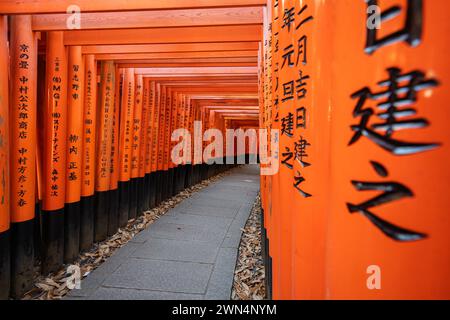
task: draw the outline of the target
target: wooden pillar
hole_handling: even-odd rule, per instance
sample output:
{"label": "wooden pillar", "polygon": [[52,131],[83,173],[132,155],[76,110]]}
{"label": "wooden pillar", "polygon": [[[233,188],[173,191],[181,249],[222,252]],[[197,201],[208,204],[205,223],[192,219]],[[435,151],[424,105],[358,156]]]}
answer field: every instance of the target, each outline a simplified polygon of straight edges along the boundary
{"label": "wooden pillar", "polygon": [[84,102],[83,130],[82,165],[81,202],[80,227],[80,250],[84,251],[89,249],[93,246],[94,228],[94,204],[95,182],[95,156],[96,134],[96,122],[97,80],[97,65],[94,55],[86,55],[85,60]]}
{"label": "wooden pillar", "polygon": [[129,218],[131,219],[137,217],[138,213],[138,191],[140,187],[139,172],[140,142],[141,144],[141,119],[142,111],[143,89],[143,75],[135,75],[135,90],[133,118],[132,132],[131,157],[131,172],[130,189],[131,187],[130,196],[130,209]]}
{"label": "wooden pillar", "polygon": [[43,178],[42,224],[43,258],[42,267],[44,274],[55,271],[62,266],[64,255],[64,214],[65,192],[66,146],[67,96],[67,61],[66,52],[63,41],[63,32],[59,31],[48,32],[47,43],[47,53],[46,76],[47,99],[44,119],[45,123],[43,169],[44,173]]}
{"label": "wooden pillar", "polygon": [[120,169],[119,178],[120,201],[119,206],[119,226],[123,227],[128,223],[130,208],[130,185],[132,140],[133,120],[133,111],[135,86],[134,69],[132,68],[124,69],[124,76],[122,90],[122,99],[120,115],[120,126],[119,149],[119,165]]}
{"label": "wooden pillar", "polygon": [[2,183],[0,185],[0,276],[0,300],[7,300],[10,290],[10,206],[9,201],[10,197],[9,172],[9,164],[10,160],[9,155],[9,114],[8,105],[9,101],[8,78],[8,62],[9,58],[8,45],[8,37],[7,16],[0,15],[0,106],[0,175]]}
{"label": "wooden pillar", "polygon": [[11,80],[12,84],[10,106],[10,141],[11,161],[10,165],[11,207],[11,296],[17,298],[21,296],[31,287],[34,274],[34,225],[36,194],[36,128],[37,54],[36,41],[31,26],[31,16],[11,16],[11,41],[10,45],[11,65]]}
{"label": "wooden pillar", "polygon": [[147,163],[147,171],[150,172],[151,177],[150,180],[150,208],[156,207],[157,203],[157,187],[159,180],[159,174],[157,170],[157,161],[158,135],[159,113],[159,106],[157,103],[157,99],[156,82],[151,80],[150,99],[151,97],[151,117],[150,121],[151,123],[150,142],[150,154],[149,163]]}
{"label": "wooden pillar", "polygon": [[95,188],[96,192],[94,228],[94,241],[101,241],[107,238],[108,224],[108,211],[110,181],[111,173],[110,175],[111,156],[114,107],[115,98],[114,94],[115,84],[115,67],[113,61],[102,61],[101,67],[100,98],[100,103],[98,107],[97,130],[97,160],[96,165]]}
{"label": "wooden pillar", "polygon": [[145,164],[146,160],[146,156],[148,152],[147,147],[147,133],[149,113],[149,79],[143,79],[142,109],[141,118],[140,146],[139,159],[139,173],[138,177],[140,182],[140,187],[138,191],[138,212],[141,214],[148,209],[149,197],[150,193],[148,189],[148,177],[146,180]]}
{"label": "wooden pillar", "polygon": [[109,207],[108,236],[112,236],[116,233],[119,226],[119,191],[118,187],[119,171],[119,131],[120,109],[121,95],[120,97],[121,83],[121,77],[120,70],[116,64],[115,69],[115,78],[114,101],[114,113],[112,129],[111,164],[110,162],[110,191]]}
{"label": "wooden pillar", "polygon": [[70,263],[78,257],[80,245],[80,204],[82,177],[83,143],[83,126],[84,106],[83,102],[84,84],[84,65],[81,50],[81,46],[71,46],[68,51],[69,55],[68,70],[68,93],[67,104],[68,108],[67,137],[66,184],[65,228],[65,250],[65,263]]}

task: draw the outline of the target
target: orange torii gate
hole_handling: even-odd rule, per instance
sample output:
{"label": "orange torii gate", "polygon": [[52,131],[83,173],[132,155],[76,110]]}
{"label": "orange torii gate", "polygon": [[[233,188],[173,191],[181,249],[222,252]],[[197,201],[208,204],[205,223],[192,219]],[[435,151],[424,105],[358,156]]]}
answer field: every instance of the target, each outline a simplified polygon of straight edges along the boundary
{"label": "orange torii gate", "polygon": [[[64,263],[70,263],[83,251],[114,233],[134,217],[201,179],[201,173],[194,180],[185,168],[190,164],[176,165],[170,161],[171,133],[177,127],[193,128],[193,122],[199,116],[192,105],[199,98],[246,100],[257,96],[257,60],[265,0],[242,1],[228,0],[209,1],[207,5],[193,1],[171,1],[160,4],[143,1],[111,2],[65,1],[51,2],[43,1],[0,2],[0,12],[11,15],[11,40],[7,36],[6,17],[2,16],[0,41],[11,41],[11,61],[3,50],[0,54],[2,68],[8,69],[18,61],[31,67],[25,70],[11,68],[13,90],[25,90],[21,82],[25,75],[29,82],[26,120],[29,134],[22,132],[25,124],[19,121],[26,114],[11,107],[7,99],[2,98],[2,107],[10,110],[12,118],[0,108],[2,117],[17,121],[4,130],[0,128],[1,137],[7,139],[9,133],[23,136],[11,142],[24,144],[11,147],[11,154],[2,153],[2,163],[6,167],[11,160],[37,164],[37,168],[30,164],[19,177],[11,170],[11,190],[6,188],[4,193],[12,208],[1,211],[0,232],[2,248],[15,243],[13,252],[2,250],[1,262],[12,258],[12,270],[0,266],[1,297],[9,296],[11,279],[11,296],[18,297],[32,284],[30,271],[34,259],[33,248],[42,240],[42,270],[44,274],[58,270]],[[68,30],[66,8],[73,4],[79,6],[81,11],[80,30]],[[36,132],[36,113],[42,118],[43,134]],[[35,81],[38,68],[40,79],[46,79],[45,86]],[[14,50],[14,40],[26,45]],[[2,92],[9,92],[5,82],[0,82]],[[14,209],[19,200],[23,203],[20,210]],[[45,102],[36,109],[36,100]],[[40,207],[35,207],[35,199],[40,199]],[[98,29],[103,29],[101,38],[97,37]],[[43,233],[27,232],[33,229]],[[15,198],[19,194],[26,198]],[[10,101],[17,99],[13,94]]]}

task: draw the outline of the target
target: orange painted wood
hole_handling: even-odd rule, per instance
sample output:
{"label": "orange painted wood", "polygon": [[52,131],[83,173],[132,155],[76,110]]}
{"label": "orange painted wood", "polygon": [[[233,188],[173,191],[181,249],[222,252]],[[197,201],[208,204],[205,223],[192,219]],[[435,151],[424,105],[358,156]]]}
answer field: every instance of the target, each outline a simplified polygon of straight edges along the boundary
{"label": "orange painted wood", "polygon": [[[5,183],[0,185],[0,197],[4,200],[0,202],[0,233],[9,230],[10,226],[10,210],[9,201],[10,197],[9,178],[9,165],[10,161],[9,156],[9,97],[8,72],[0,72],[0,119],[3,119],[0,123],[0,137],[3,142],[0,146],[0,167],[2,176],[4,179]],[[0,70],[8,70],[9,64],[8,39],[8,25],[7,16],[0,16]]]}
{"label": "orange painted wood", "polygon": [[167,52],[145,53],[119,53],[99,54],[95,55],[97,60],[163,60],[178,59],[187,58],[191,59],[212,58],[236,58],[241,57],[254,58],[256,59],[251,61],[256,61],[257,56],[258,52],[255,50],[237,50],[235,51],[204,51],[182,52]]}
{"label": "orange painted wood", "polygon": [[149,138],[149,130],[151,133],[151,126],[149,122],[149,117],[151,120],[151,104],[150,93],[151,89],[150,84],[150,80],[143,78],[143,96],[141,122],[141,143],[139,159],[139,177],[144,177],[146,173],[146,165],[150,163],[150,152],[148,140]]}
{"label": "orange painted wood", "polygon": [[10,45],[11,65],[11,82],[12,86],[10,100],[10,128],[11,164],[10,169],[11,203],[11,222],[21,222],[33,219],[35,215],[36,183],[36,150],[37,140],[36,123],[37,65],[37,45],[31,27],[31,16],[11,16],[11,41]]}
{"label": "orange painted wood", "polygon": [[[80,15],[80,25],[82,30],[89,29],[119,29],[142,28],[156,28],[194,26],[231,25],[262,24],[262,7],[247,7],[245,8],[219,8],[197,9],[167,10],[141,11],[93,13],[87,13],[85,12]],[[34,31],[48,31],[67,30],[67,20],[70,19],[72,14],[42,14],[33,16],[32,25]]]}
{"label": "orange painted wood", "polygon": [[109,190],[111,174],[110,170],[111,160],[112,136],[114,113],[115,93],[114,95],[115,85],[115,67],[113,61],[104,61],[101,63],[100,86],[100,103],[97,107],[98,112],[97,123],[97,139],[96,141],[97,151],[95,190],[103,192]]}
{"label": "orange painted wood", "polygon": [[111,154],[110,175],[111,173],[110,182],[110,190],[115,190],[118,188],[119,174],[119,134],[120,128],[119,126],[120,122],[121,84],[121,76],[120,71],[117,65],[115,67],[115,88],[114,93],[115,97],[114,102],[114,114],[112,130],[112,141]]}
{"label": "orange painted wood", "polygon": [[245,7],[248,6],[266,6],[266,0],[168,0],[160,1],[138,0],[116,0],[112,1],[108,0],[42,0],[38,1],[34,0],[18,0],[14,1],[6,0],[0,0],[0,12],[6,14],[47,13],[67,13],[67,8],[71,5],[75,5],[79,6],[82,12],[128,11],[149,10],[174,9],[211,8]]}
{"label": "orange painted wood", "polygon": [[66,45],[97,45],[140,44],[163,43],[209,42],[259,41],[262,33],[260,25],[248,25],[244,26],[217,26],[199,27],[157,28],[139,29],[139,31],[127,29],[113,29],[101,31],[101,37],[98,30],[87,30],[81,31],[77,30],[69,31],[65,31],[65,35],[64,39]]}
{"label": "orange painted wood", "polygon": [[130,45],[126,44],[122,45],[97,45],[83,46],[82,48],[83,54],[107,54],[130,53],[159,53],[163,52],[165,53],[174,52],[219,51],[239,51],[252,50],[250,51],[258,50],[258,42],[219,42],[197,43],[166,43],[146,44]]}
{"label": "orange painted wood", "polygon": [[83,146],[83,127],[84,105],[83,97],[84,85],[84,68],[83,59],[80,46],[74,46],[69,48],[68,79],[68,92],[67,105],[68,111],[67,130],[66,183],[66,203],[72,203],[80,201],[82,176]]}
{"label": "orange painted wood", "polygon": [[130,180],[131,168],[131,161],[133,120],[135,85],[135,77],[134,69],[125,69],[122,88],[122,98],[120,116],[120,129],[119,152],[119,164],[120,168],[119,181],[125,182]]}
{"label": "orange painted wood", "polygon": [[117,61],[121,68],[169,68],[192,67],[231,67],[229,68],[236,67],[250,67],[258,65],[255,61],[244,62],[224,62],[220,61],[212,62],[186,62],[164,63],[144,63],[141,61],[136,62],[130,61]]}
{"label": "orange painted wood", "polygon": [[141,133],[142,125],[143,99],[143,75],[135,75],[135,91],[134,102],[133,121],[132,125],[131,160],[131,178],[138,178],[140,170],[140,151],[142,139]]}
{"label": "orange painted wood", "polygon": [[63,41],[63,32],[58,31],[48,32],[47,45],[46,84],[47,98],[44,118],[45,126],[43,168],[43,194],[42,209],[46,211],[52,211],[64,208],[65,198],[66,145],[67,121],[67,61],[66,52]]}
{"label": "orange painted wood", "polygon": [[84,110],[83,133],[83,160],[82,175],[81,196],[85,197],[92,196],[95,191],[95,157],[96,135],[96,124],[97,118],[96,116],[97,112],[96,108],[97,100],[97,65],[94,55],[85,55],[85,73],[84,96]]}
{"label": "orange painted wood", "polygon": [[201,74],[202,75],[210,74],[219,75],[223,74],[230,75],[243,75],[241,74],[250,75],[257,75],[257,67],[234,67],[229,68],[221,67],[213,67],[195,68],[191,68],[187,67],[185,68],[151,68],[153,69],[145,68],[136,68],[135,70],[136,74],[153,75],[157,76],[166,75],[175,76],[176,74],[191,75]]}

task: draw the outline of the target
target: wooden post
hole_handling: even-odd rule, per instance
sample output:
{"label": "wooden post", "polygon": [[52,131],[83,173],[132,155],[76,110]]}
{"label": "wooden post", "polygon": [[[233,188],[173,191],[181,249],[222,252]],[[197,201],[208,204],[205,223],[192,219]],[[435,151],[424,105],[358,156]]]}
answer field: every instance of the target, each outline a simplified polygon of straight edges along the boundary
{"label": "wooden post", "polygon": [[119,152],[119,164],[120,168],[119,181],[120,198],[119,209],[119,226],[123,227],[128,223],[130,208],[130,185],[132,140],[133,120],[133,113],[135,85],[134,70],[133,68],[128,68],[124,70],[124,76],[122,90],[122,100],[120,114],[120,129]]}
{"label": "wooden post", "polygon": [[94,55],[86,55],[85,60],[84,104],[83,129],[82,183],[81,184],[81,203],[80,226],[80,250],[85,251],[92,247],[94,239],[94,213],[95,173],[95,157],[96,135],[96,116],[97,112],[96,108],[97,94],[97,66]]}
{"label": "wooden post", "polygon": [[111,162],[112,134],[113,127],[114,109],[115,95],[114,97],[115,81],[115,67],[113,61],[103,61],[101,64],[101,73],[100,92],[101,96],[100,100],[100,104],[97,108],[98,112],[97,125],[97,159],[95,183],[96,198],[94,225],[94,241],[101,241],[106,239],[108,231],[108,211],[110,180],[111,174],[110,170]]}
{"label": "wooden post", "polygon": [[150,194],[148,188],[148,179],[146,179],[145,165],[146,163],[146,155],[148,154],[147,145],[147,129],[149,125],[148,121],[149,115],[149,83],[148,79],[143,79],[143,84],[141,123],[140,139],[139,166],[139,173],[138,177],[140,182],[140,186],[138,190],[138,213],[143,215],[143,212],[148,210],[148,206],[149,200],[148,198]]}
{"label": "wooden post", "polygon": [[66,186],[65,225],[65,263],[71,263],[78,257],[80,246],[80,203],[82,178],[83,142],[83,126],[84,106],[83,102],[84,80],[84,64],[80,46],[70,46],[69,51],[68,80],[68,93],[67,104],[68,108],[67,139]]}
{"label": "wooden post", "polygon": [[157,201],[157,189],[156,187],[159,180],[158,178],[157,165],[157,151],[158,145],[157,141],[158,137],[159,110],[159,106],[156,101],[157,97],[156,86],[156,81],[151,81],[150,93],[151,105],[151,117],[150,122],[151,128],[149,141],[150,143],[150,147],[149,162],[147,162],[147,172],[150,172],[150,199],[149,204],[150,208],[156,207]]}
{"label": "wooden post", "polygon": [[9,59],[8,44],[8,33],[7,16],[0,15],[0,71],[0,99],[0,175],[2,182],[0,185],[0,212],[0,300],[6,300],[10,292],[10,206],[9,201],[10,197],[9,176],[9,164],[10,160],[9,155],[9,112],[8,107],[9,101],[8,82],[8,63]]}
{"label": "wooden post", "polygon": [[119,226],[119,191],[118,187],[119,169],[119,129],[120,111],[121,107],[120,105],[121,99],[120,95],[121,89],[121,77],[120,70],[116,65],[115,69],[114,112],[112,135],[111,160],[110,169],[110,191],[108,231],[108,236],[112,236],[116,233]]}
{"label": "wooden post", "polygon": [[11,76],[12,82],[10,106],[11,162],[10,166],[11,192],[11,296],[17,298],[30,289],[34,273],[34,225],[36,194],[36,140],[37,134],[36,129],[37,55],[36,40],[31,29],[31,16],[11,16],[11,44],[10,48],[11,60]]}
{"label": "wooden post", "polygon": [[44,119],[45,123],[43,169],[44,173],[43,180],[42,225],[43,256],[42,269],[44,274],[55,271],[62,266],[64,258],[64,214],[65,192],[66,146],[67,96],[67,58],[63,40],[63,31],[48,32],[47,44],[46,84],[47,92],[47,100]]}
{"label": "wooden post", "polygon": [[131,154],[131,177],[130,184],[131,188],[130,195],[130,209],[129,218],[132,219],[137,217],[139,213],[138,210],[138,191],[141,186],[139,175],[139,164],[141,140],[141,122],[143,98],[143,75],[135,75],[135,88],[134,107],[133,116]]}

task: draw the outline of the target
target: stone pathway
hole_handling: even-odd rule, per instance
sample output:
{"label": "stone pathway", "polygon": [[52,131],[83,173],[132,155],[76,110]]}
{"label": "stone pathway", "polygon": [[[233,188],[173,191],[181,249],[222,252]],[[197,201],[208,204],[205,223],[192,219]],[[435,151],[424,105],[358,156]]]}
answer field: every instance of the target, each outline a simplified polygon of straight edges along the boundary
{"label": "stone pathway", "polygon": [[247,220],[259,189],[259,167],[254,164],[232,169],[231,174],[201,190],[172,209],[145,230],[141,232],[83,280],[80,290],[71,290],[66,299],[226,299],[230,299],[236,261],[242,230]]}

